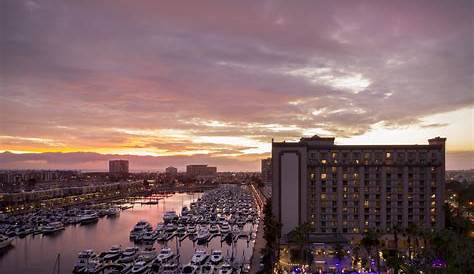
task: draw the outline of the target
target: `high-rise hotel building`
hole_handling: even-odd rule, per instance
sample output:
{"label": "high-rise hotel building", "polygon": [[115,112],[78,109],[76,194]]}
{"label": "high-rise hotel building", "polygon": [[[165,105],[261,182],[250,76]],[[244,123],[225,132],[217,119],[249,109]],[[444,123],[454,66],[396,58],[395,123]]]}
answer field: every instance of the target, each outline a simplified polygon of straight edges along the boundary
{"label": "high-rise hotel building", "polygon": [[395,226],[406,227],[412,224],[427,228],[440,229],[444,227],[444,214],[443,209],[445,181],[445,146],[446,138],[437,137],[429,140],[427,145],[336,145],[333,138],[325,138],[314,136],[310,138],[301,138],[299,142],[272,142],[273,189],[272,200],[273,213],[282,224],[282,235],[285,235],[298,225],[305,223],[310,223],[315,234],[341,233],[361,233],[368,229],[384,231]]}

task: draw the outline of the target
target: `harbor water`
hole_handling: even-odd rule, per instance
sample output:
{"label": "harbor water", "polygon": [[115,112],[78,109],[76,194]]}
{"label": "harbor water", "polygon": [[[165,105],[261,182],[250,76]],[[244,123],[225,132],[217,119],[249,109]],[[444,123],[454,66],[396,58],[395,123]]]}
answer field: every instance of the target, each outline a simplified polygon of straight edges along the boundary
{"label": "harbor water", "polygon": [[[13,246],[0,250],[0,274],[46,274],[57,273],[59,263],[59,273],[70,274],[79,252],[86,249],[92,249],[98,253],[108,250],[113,245],[119,245],[123,248],[136,245],[129,239],[130,231],[139,220],[147,220],[154,226],[163,221],[163,213],[169,210],[180,212],[183,206],[189,206],[194,201],[201,197],[202,193],[176,193],[162,199],[156,204],[147,204],[135,203],[132,208],[122,211],[118,217],[103,217],[96,223],[85,225],[68,225],[65,230],[53,235],[29,235],[24,238],[15,238]],[[180,241],[175,237],[166,243],[155,242],[154,246],[158,252],[165,245],[180,253],[180,262],[184,264],[188,263],[197,247],[205,249],[210,253],[213,249],[220,249],[227,258],[231,258],[242,263],[248,263],[252,254],[253,242],[242,238],[230,245],[221,241],[221,237],[215,237],[204,246],[199,246],[188,238]],[[247,229],[251,229],[252,224],[246,224]]]}

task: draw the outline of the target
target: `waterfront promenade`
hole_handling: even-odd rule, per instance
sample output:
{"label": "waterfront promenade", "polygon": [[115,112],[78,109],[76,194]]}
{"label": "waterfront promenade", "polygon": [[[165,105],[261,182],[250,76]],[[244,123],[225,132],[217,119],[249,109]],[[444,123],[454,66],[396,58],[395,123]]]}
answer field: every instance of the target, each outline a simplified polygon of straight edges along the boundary
{"label": "waterfront promenade", "polygon": [[263,238],[264,230],[263,218],[261,218],[259,222],[258,231],[256,236],[256,240],[254,246],[253,254],[251,260],[250,267],[250,273],[253,274],[257,273],[260,269],[260,258],[261,254],[260,251],[265,247],[266,243],[265,239]]}
{"label": "waterfront promenade", "polygon": [[[261,254],[260,251],[265,247],[266,243],[264,237],[264,223],[263,216],[261,216],[258,226],[258,229],[256,237],[251,260],[250,265],[250,273],[252,274],[256,273],[260,270],[260,258]],[[253,186],[250,187],[253,193],[260,208],[260,212],[262,212],[265,205],[266,198],[261,191],[257,189]]]}

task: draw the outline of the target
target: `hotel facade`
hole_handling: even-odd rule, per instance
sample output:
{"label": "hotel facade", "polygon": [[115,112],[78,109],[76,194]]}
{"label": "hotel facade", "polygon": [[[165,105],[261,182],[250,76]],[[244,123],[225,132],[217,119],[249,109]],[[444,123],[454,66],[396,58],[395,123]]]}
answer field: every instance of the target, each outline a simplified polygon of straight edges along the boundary
{"label": "hotel facade", "polygon": [[420,227],[437,230],[444,228],[444,214],[443,210],[445,186],[445,138],[437,137],[429,140],[427,145],[336,145],[333,138],[325,138],[315,136],[308,138],[301,138],[299,142],[272,142],[272,162],[273,172],[272,205],[273,213],[282,224],[282,240],[297,226],[304,223],[310,223],[313,234],[341,234],[362,233],[369,229],[385,231],[395,226],[403,228],[414,224]]}

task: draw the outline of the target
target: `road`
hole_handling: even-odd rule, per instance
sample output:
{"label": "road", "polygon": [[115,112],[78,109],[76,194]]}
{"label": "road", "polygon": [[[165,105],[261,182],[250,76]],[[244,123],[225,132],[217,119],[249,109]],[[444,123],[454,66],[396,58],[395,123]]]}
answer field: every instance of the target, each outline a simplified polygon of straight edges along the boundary
{"label": "road", "polygon": [[[262,213],[258,226],[258,230],[256,236],[256,238],[251,260],[250,267],[250,273],[252,274],[256,273],[259,269],[260,262],[260,258],[261,254],[260,251],[265,247],[266,243],[265,239],[263,238],[264,230],[263,215]],[[251,189],[256,199],[257,203],[259,206],[260,212],[262,212],[265,203],[265,199],[262,198],[262,193],[258,190],[257,190],[252,184]]]}
{"label": "road", "polygon": [[261,254],[260,253],[261,249],[265,247],[266,243],[265,239],[263,237],[264,230],[263,227],[263,218],[261,218],[259,223],[258,230],[255,243],[252,257],[250,267],[251,265],[250,272],[251,274],[255,274],[259,270],[260,258]]}

